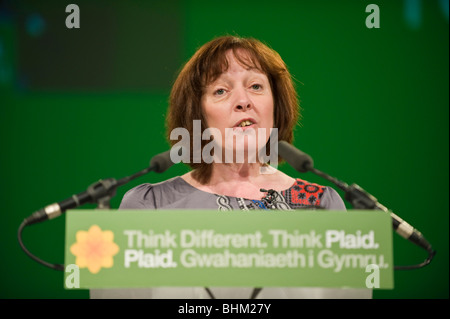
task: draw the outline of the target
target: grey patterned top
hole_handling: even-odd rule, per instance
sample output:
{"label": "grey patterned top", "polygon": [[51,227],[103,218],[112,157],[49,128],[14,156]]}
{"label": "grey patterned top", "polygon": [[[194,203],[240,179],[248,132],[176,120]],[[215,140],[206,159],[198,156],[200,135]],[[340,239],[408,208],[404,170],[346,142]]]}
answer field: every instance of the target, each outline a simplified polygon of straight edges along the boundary
{"label": "grey patterned top", "polygon": [[295,183],[288,189],[281,191],[267,190],[267,192],[261,192],[261,200],[252,200],[244,198],[227,196],[210,193],[198,189],[188,183],[180,177],[175,177],[166,181],[154,184],[143,184],[129,190],[124,196],[120,205],[119,209],[216,209],[221,211],[234,210],[277,209],[281,210],[300,209],[313,209],[346,210],[345,204],[337,192],[332,188],[308,182],[300,179],[296,179]]}

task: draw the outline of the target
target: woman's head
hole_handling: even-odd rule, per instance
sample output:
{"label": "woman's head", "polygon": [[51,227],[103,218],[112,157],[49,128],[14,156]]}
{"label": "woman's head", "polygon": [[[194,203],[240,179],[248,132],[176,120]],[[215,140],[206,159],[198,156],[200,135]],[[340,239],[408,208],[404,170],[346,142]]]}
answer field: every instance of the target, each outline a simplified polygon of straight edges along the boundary
{"label": "woman's head", "polygon": [[[268,81],[273,99],[273,127],[278,128],[278,139],[291,142],[293,138],[293,130],[299,116],[299,107],[297,95],[291,76],[285,64],[278,53],[256,39],[250,38],[241,38],[233,36],[224,36],[215,39],[203,45],[184,66],[178,76],[171,91],[167,119],[167,128],[169,136],[171,131],[176,128],[186,128],[193,139],[193,126],[194,120],[200,120],[202,129],[209,127],[204,108],[206,89],[226,72],[229,68],[231,62],[234,66],[237,63],[246,69],[252,69],[264,75]],[[203,163],[193,163],[192,158],[193,154],[192,149],[193,142],[191,139],[191,157],[190,166],[200,172],[197,176],[204,176],[199,180],[206,183],[209,178],[210,165]],[[177,140],[170,140],[171,145],[176,144]],[[205,146],[209,141],[203,141]]]}

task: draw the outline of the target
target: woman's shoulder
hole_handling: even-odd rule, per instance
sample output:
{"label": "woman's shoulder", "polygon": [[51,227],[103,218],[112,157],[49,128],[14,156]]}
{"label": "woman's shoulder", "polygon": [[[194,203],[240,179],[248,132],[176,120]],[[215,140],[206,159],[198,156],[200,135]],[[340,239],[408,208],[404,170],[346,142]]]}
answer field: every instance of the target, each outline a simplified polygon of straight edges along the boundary
{"label": "woman's shoulder", "polygon": [[293,186],[291,186],[291,188],[298,189],[302,189],[308,192],[324,192],[327,187],[322,185],[299,178],[295,178],[295,182]]}
{"label": "woman's shoulder", "polygon": [[132,188],[125,193],[122,200],[119,208],[122,209],[153,209],[157,207],[161,197],[165,194],[167,195],[172,194],[179,191],[185,184],[181,178],[177,176],[161,182],[155,183],[144,183]]}
{"label": "woman's shoulder", "polygon": [[296,178],[294,183],[289,189],[284,192],[288,197],[293,204],[297,204],[300,206],[317,206],[325,209],[332,210],[346,210],[345,204],[341,197],[335,189],[329,186],[326,186],[311,182],[300,178]]}

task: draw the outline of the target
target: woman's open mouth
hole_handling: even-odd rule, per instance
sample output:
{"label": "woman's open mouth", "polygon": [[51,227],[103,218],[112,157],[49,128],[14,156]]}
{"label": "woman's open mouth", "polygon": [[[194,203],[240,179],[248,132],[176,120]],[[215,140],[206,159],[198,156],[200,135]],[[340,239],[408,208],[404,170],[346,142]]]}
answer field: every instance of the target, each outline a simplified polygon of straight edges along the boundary
{"label": "woman's open mouth", "polygon": [[249,128],[253,128],[255,126],[256,122],[252,119],[244,119],[240,121],[233,127],[233,130],[245,130]]}

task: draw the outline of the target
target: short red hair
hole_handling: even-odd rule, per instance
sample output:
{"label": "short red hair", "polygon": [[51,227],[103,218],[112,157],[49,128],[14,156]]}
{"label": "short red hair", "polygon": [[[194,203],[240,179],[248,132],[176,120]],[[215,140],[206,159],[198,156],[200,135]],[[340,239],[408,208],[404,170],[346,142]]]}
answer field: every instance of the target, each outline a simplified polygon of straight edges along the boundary
{"label": "short red hair", "polygon": [[[212,82],[228,69],[226,54],[230,49],[238,62],[247,67],[255,67],[264,73],[268,78],[272,91],[274,102],[274,127],[278,129],[278,139],[292,143],[293,137],[293,131],[300,116],[300,109],[298,97],[292,77],[285,64],[278,53],[260,41],[253,38],[244,38],[233,36],[221,36],[201,46],[184,66],[175,81],[170,94],[168,114],[166,119],[167,135],[172,146],[179,141],[170,139],[170,132],[174,129],[180,127],[187,129],[191,138],[191,159],[189,164],[194,170],[194,177],[203,184],[209,181],[211,173],[211,164],[203,163],[193,163],[192,155],[193,120],[201,120],[202,129],[207,128],[202,108],[201,100],[206,86]],[[202,141],[202,148],[209,141]],[[266,147],[269,149],[270,140]]]}

